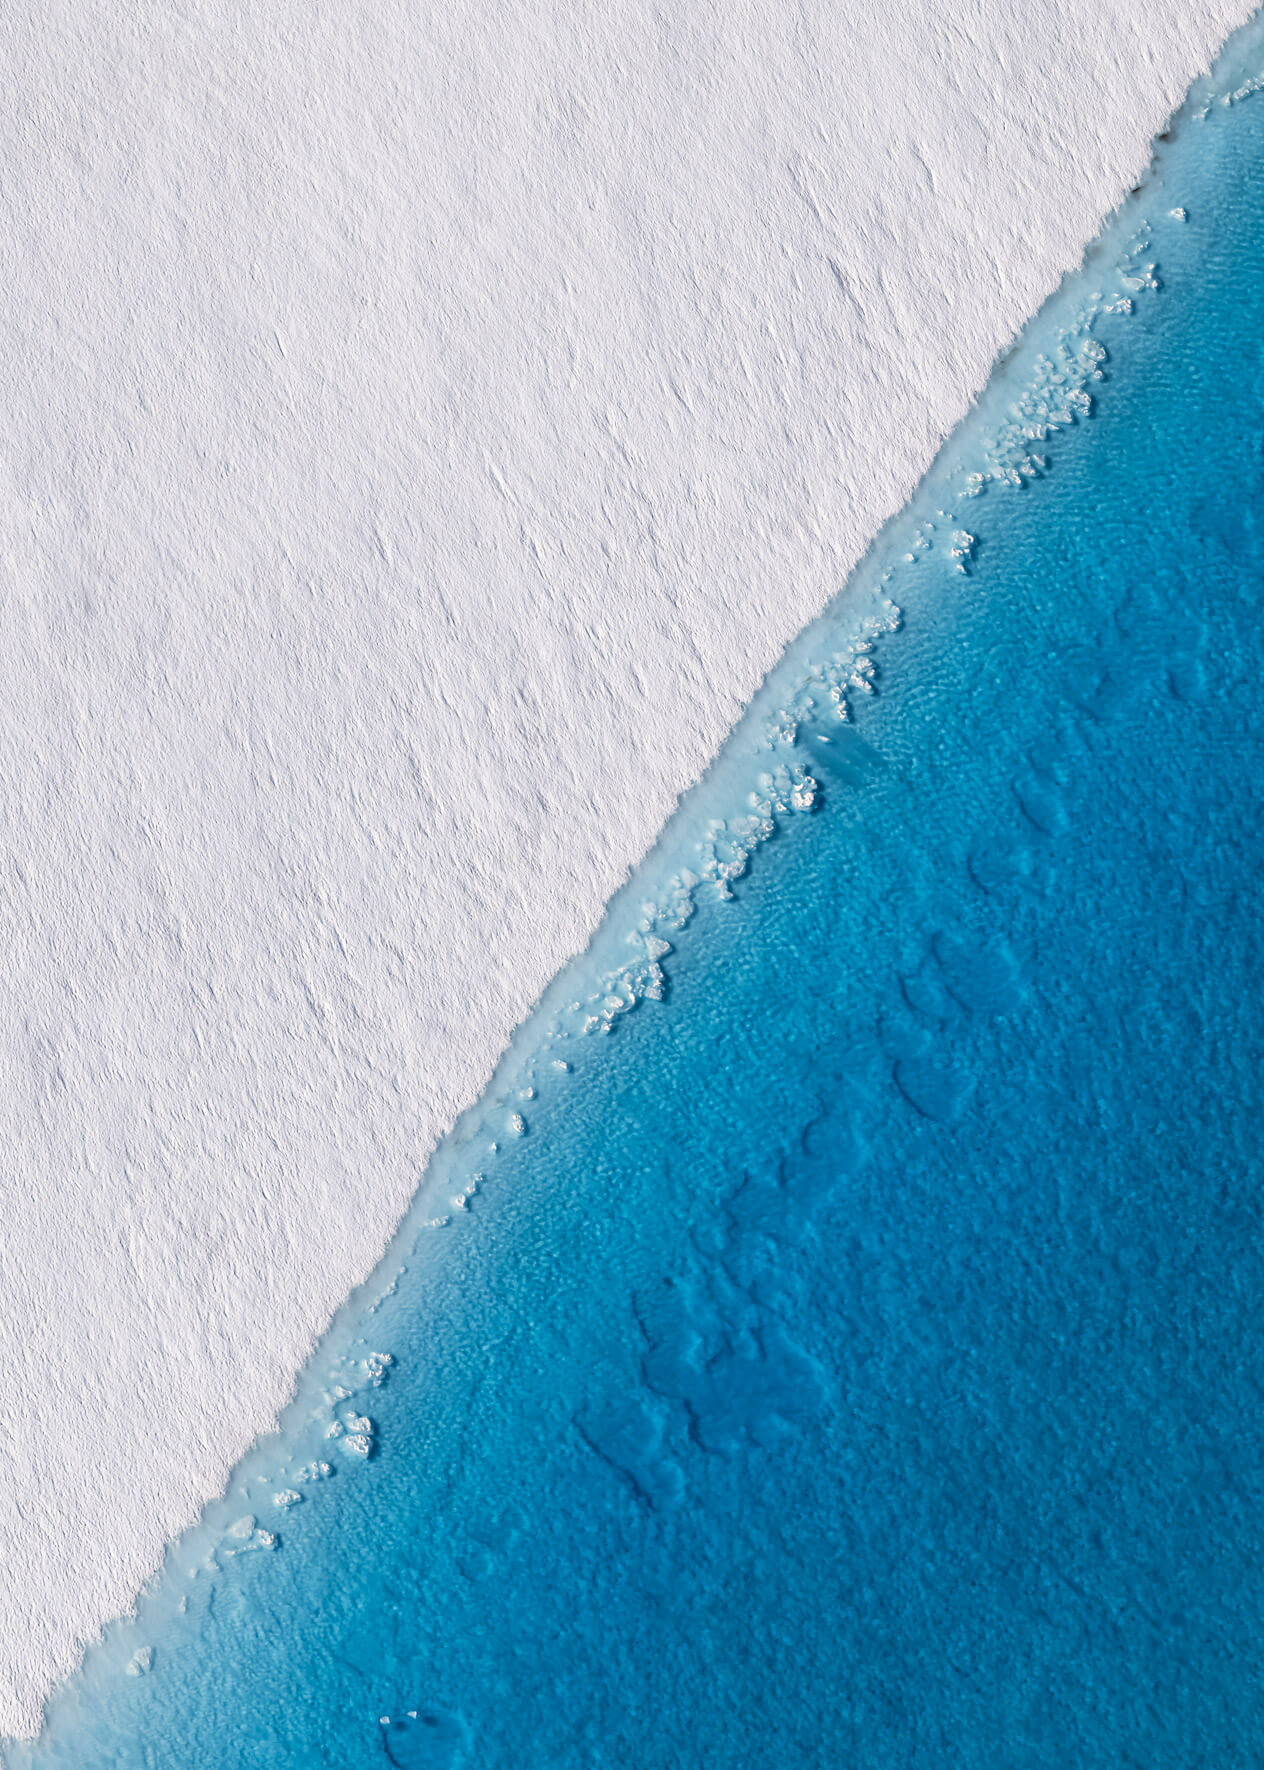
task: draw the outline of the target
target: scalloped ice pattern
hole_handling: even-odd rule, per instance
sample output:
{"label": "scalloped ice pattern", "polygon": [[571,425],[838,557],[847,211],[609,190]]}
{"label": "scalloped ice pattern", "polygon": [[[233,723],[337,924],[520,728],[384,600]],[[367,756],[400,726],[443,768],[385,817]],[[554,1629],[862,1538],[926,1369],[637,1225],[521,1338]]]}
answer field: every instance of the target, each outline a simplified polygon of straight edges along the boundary
{"label": "scalloped ice pattern", "polygon": [[560,979],[503,1063],[492,1092],[443,1148],[375,1286],[343,1311],[277,1437],[260,1444],[142,1601],[55,1699],[43,1739],[11,1751],[13,1765],[298,1770],[298,1766],[805,1766],[1248,1766],[1264,1757],[1264,1239],[1261,1235],[1264,649],[1264,41],[1251,28],[1181,115],[1144,189],[1028,331],[907,512],[887,530],[836,604],[790,653],[579,963]]}

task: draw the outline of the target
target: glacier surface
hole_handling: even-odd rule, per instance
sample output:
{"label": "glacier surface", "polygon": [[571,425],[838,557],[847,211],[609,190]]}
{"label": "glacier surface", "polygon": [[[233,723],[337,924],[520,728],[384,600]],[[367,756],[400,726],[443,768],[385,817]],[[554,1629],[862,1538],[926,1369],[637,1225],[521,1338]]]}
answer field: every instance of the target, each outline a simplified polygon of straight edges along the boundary
{"label": "glacier surface", "polygon": [[46,1690],[103,1621],[120,1610],[279,1407],[330,1312],[374,1267],[436,1142],[481,1090],[512,1030],[600,913],[790,638],[826,603],[882,521],[903,503],[1003,348],[1147,163],[1150,138],[1248,7],[1229,0],[863,8],[678,5],[281,5],[252,14],[216,0],[158,4],[143,16],[87,0],[9,15],[2,37],[4,433],[0,445],[0,932],[0,1086],[6,1129],[0,1296],[0,1732],[31,1732]]}

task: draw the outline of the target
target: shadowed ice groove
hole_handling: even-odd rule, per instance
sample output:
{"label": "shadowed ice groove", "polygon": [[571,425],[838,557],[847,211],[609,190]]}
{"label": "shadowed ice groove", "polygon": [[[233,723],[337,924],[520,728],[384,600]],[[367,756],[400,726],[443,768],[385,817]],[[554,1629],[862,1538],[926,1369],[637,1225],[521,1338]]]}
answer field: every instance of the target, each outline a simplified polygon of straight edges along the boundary
{"label": "shadowed ice groove", "polygon": [[1264,1342],[1259,1139],[1264,481],[1264,112],[1261,33],[1252,26],[1185,108],[1145,188],[1024,337],[908,511],[889,528],[830,613],[796,645],[581,960],[557,982],[501,1066],[494,1090],[437,1157],[375,1287],[347,1305],[277,1436],[260,1445],[149,1592],[55,1699],[43,1739],[9,1751],[14,1766],[423,1766],[1247,1766],[1264,1754]]}

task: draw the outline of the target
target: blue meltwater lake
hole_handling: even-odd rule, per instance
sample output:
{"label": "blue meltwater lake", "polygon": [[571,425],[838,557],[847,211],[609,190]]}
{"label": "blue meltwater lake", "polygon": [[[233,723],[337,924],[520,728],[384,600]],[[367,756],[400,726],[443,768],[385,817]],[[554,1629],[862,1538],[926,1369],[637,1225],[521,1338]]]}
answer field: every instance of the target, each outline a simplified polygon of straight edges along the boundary
{"label": "blue meltwater lake", "polygon": [[304,1378],[281,1435],[260,1445],[142,1600],[52,1701],[45,1735],[7,1761],[80,1770],[456,1770],[743,1770],[852,1765],[869,1770],[1194,1770],[1264,1763],[1264,90],[1264,39],[1253,26],[1175,122],[1147,182],[1018,344],[914,501],[775,675],[585,955],[544,999],[482,1103],[439,1154],[378,1279],[347,1307]]}

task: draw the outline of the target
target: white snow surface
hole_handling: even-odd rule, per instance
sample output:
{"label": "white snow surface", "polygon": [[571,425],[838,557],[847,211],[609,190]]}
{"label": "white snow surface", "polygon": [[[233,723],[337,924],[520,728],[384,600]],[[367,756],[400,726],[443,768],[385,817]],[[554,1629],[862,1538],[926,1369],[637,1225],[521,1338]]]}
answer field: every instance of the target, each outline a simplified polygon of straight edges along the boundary
{"label": "white snow surface", "polygon": [[0,1111],[0,1731],[32,1731],[45,1693],[103,1621],[120,1610],[282,1404],[315,1337],[380,1255],[437,1140],[483,1087],[516,1022],[576,949],[785,644],[834,592],[880,523],[905,500],[1004,346],[1147,164],[1150,139],[1248,7],[1237,0],[897,0],[889,4],[589,0],[281,0],[248,9],[222,0],[49,0],[0,24],[0,385]]}

